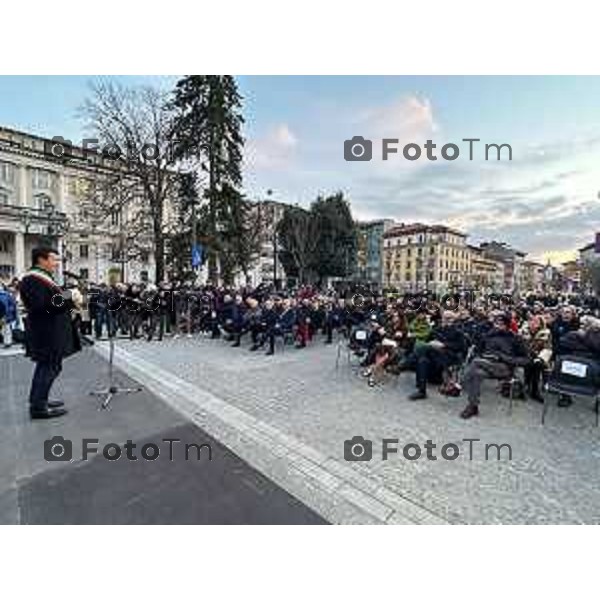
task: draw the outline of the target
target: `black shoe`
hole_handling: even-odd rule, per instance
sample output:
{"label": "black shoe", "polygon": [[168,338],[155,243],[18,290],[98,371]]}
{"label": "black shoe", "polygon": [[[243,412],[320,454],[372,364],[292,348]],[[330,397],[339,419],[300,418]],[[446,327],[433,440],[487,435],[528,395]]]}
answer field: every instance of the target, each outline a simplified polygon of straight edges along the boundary
{"label": "black shoe", "polygon": [[536,401],[534,402],[544,403],[544,399],[539,392],[537,393],[531,393],[530,396],[531,400]]}
{"label": "black shoe", "polygon": [[49,400],[47,403],[48,408],[59,408],[63,406],[64,406],[64,402],[59,400]]}
{"label": "black shoe", "polygon": [[63,408],[48,408],[44,409],[30,409],[30,416],[32,420],[37,419],[49,419],[59,417],[68,413],[67,409]]}
{"label": "black shoe", "polygon": [[469,404],[462,412],[460,415],[462,419],[468,419],[474,416],[479,416],[479,411],[478,406],[473,404]]}
{"label": "black shoe", "polygon": [[414,401],[425,399],[427,398],[427,393],[423,390],[417,390],[417,391],[411,394],[408,399]]}
{"label": "black shoe", "polygon": [[560,407],[568,407],[572,405],[573,401],[571,397],[567,395],[561,394],[559,397],[557,404]]}
{"label": "black shoe", "polygon": [[231,347],[238,347],[242,344],[239,341],[235,341],[237,342],[233,343]]}
{"label": "black shoe", "polygon": [[325,342],[325,344],[331,344],[333,343],[332,339],[330,339],[328,338]]}
{"label": "black shoe", "polygon": [[253,344],[249,350],[253,352],[258,350],[259,346],[255,344],[254,345]]}
{"label": "black shoe", "polygon": [[270,349],[264,354],[267,356],[274,355],[274,350]]}

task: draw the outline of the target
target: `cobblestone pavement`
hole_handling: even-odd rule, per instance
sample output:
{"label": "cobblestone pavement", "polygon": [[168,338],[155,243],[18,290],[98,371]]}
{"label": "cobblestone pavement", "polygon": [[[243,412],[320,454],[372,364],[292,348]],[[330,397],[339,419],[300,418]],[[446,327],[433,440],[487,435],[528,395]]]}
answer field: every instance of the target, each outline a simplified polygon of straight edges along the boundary
{"label": "cobblestone pavement", "polygon": [[[428,401],[410,402],[406,398],[415,386],[412,372],[370,390],[343,356],[336,371],[336,346],[326,346],[319,340],[303,351],[288,347],[271,357],[249,352],[247,346],[232,348],[225,342],[198,337],[148,343],[144,341],[122,342],[117,357],[124,370],[151,387],[180,410],[191,415],[214,436],[333,522],[445,523],[600,523],[600,472],[597,461],[600,453],[600,430],[595,428],[592,405],[583,399],[568,409],[558,408],[552,398],[545,427],[540,424],[541,404],[516,401],[511,415],[508,410],[508,400],[497,396],[493,382],[484,390],[480,418],[466,422],[458,418],[465,399],[442,397],[432,389]],[[381,460],[381,439],[398,438],[400,448],[409,443],[435,442],[438,460],[427,460],[424,449],[421,459],[409,462],[400,454]],[[344,441],[359,434],[373,441],[373,459],[368,462],[346,462],[343,457]],[[500,461],[492,449],[486,462],[484,444],[511,444],[512,461],[504,448]],[[461,454],[456,460],[443,460],[439,449],[446,443],[458,444]],[[470,459],[468,438],[476,439]]]}

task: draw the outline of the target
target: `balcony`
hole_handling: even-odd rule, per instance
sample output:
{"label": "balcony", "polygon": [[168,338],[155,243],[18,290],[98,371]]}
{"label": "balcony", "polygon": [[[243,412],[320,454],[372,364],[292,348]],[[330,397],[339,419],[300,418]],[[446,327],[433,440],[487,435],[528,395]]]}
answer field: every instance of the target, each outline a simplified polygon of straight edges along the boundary
{"label": "balcony", "polygon": [[68,228],[68,220],[67,215],[63,212],[56,211],[52,205],[48,204],[43,208],[34,208],[11,205],[0,205],[0,218],[11,231],[18,231],[23,229],[25,233],[46,233],[49,235],[62,235]]}

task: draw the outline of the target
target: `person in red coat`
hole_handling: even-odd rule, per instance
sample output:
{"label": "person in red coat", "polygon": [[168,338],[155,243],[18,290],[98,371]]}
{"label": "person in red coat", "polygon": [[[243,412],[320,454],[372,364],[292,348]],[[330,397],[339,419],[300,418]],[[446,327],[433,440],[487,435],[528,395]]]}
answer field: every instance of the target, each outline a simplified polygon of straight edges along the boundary
{"label": "person in red coat", "polygon": [[54,280],[54,273],[59,263],[58,251],[50,247],[37,247],[32,252],[32,268],[23,278],[20,285],[20,294],[27,313],[25,329],[26,336],[25,341],[26,353],[36,364],[32,380],[29,399],[31,419],[47,419],[61,416],[67,413],[63,401],[49,401],[49,392],[55,380],[61,372],[63,359],[81,349],[79,338],[72,322],[71,312],[75,305],[71,291],[63,291]]}

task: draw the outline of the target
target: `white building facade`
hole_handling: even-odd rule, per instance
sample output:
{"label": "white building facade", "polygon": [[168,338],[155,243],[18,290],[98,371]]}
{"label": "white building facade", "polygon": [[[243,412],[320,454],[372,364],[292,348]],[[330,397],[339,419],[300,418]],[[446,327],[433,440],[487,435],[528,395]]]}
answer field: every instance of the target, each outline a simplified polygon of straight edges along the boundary
{"label": "white building facade", "polygon": [[84,279],[99,282],[124,279],[132,282],[154,278],[154,263],[150,244],[147,254],[137,252],[134,259],[123,242],[125,238],[126,214],[116,214],[96,222],[90,216],[82,199],[86,182],[97,176],[102,166],[98,157],[85,157],[75,148],[71,160],[60,160],[50,154],[51,141],[22,132],[0,127],[0,279],[6,280],[23,274],[30,266],[31,250],[41,243],[49,243],[57,247],[63,256],[62,271],[68,271]]}

